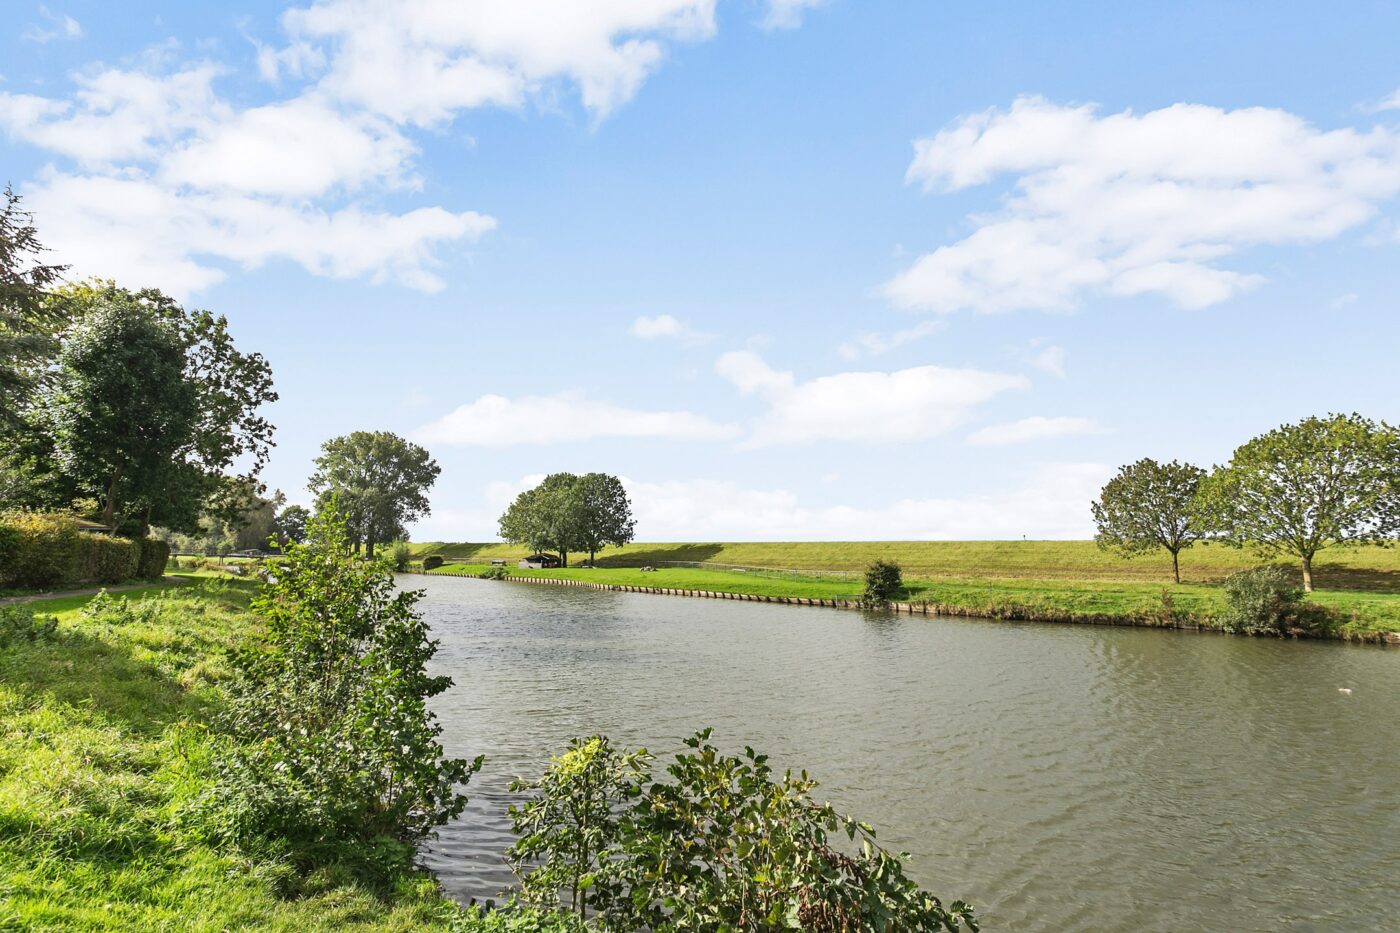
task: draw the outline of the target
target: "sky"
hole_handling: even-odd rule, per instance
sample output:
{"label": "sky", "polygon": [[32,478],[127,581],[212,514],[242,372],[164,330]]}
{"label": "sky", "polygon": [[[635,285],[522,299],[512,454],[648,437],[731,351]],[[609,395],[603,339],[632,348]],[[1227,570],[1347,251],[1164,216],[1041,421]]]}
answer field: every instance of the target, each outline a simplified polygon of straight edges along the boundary
{"label": "sky", "polygon": [[265,481],[300,503],[322,441],[355,430],[391,430],[427,447],[443,468],[415,540],[491,540],[506,503],[549,471],[605,471],[625,478],[643,541],[1086,538],[1093,533],[1087,505],[1117,466],[1143,457],[1220,464],[1245,440],[1282,423],[1337,410],[1400,421],[1394,362],[1400,339],[1400,2],[965,3],[864,0],[323,0],[313,3],[55,3],[8,2],[0,70],[0,165],[69,275],[154,287],[228,317],[238,345],[268,357],[281,398],[267,413],[279,429]]}

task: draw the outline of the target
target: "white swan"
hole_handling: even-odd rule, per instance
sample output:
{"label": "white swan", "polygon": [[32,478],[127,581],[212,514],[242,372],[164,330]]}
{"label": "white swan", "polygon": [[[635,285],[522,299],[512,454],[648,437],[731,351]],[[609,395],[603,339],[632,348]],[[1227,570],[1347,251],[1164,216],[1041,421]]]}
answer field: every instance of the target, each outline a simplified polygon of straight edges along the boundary
{"label": "white swan", "polygon": [[1345,695],[1351,695],[1353,691],[1349,688],[1342,687],[1337,689],[1339,693]]}

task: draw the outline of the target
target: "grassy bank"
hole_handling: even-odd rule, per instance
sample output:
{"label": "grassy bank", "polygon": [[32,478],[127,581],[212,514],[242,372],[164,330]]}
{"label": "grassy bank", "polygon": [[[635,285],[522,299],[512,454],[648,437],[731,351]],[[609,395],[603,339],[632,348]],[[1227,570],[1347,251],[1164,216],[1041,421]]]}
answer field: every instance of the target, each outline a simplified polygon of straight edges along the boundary
{"label": "grassy bank", "polygon": [[[1163,552],[1126,561],[1100,549],[1091,541],[928,541],[920,542],[754,542],[732,543],[634,543],[622,548],[610,548],[599,556],[600,567],[662,565],[667,561],[795,570],[840,570],[860,572],[878,557],[899,562],[908,578],[1016,580],[1020,579],[1171,583],[1170,559]],[[1319,588],[1400,593],[1400,548],[1369,547],[1323,550],[1314,566]],[[1183,552],[1181,562],[1184,583],[1217,583],[1233,572],[1268,561],[1256,553],[1205,542]],[[477,563],[500,559],[513,563],[529,551],[516,545],[427,542],[411,545],[416,558],[437,554],[449,560]]]}
{"label": "grassy bank", "polygon": [[[905,602],[925,603],[947,613],[994,618],[1051,621],[1130,621],[1142,624],[1190,623],[1212,627],[1226,604],[1220,585],[1153,583],[1131,580],[1074,580],[1007,576],[959,577],[906,574]],[[528,570],[508,567],[511,575],[576,580],[601,584],[679,589],[776,597],[856,600],[864,587],[859,575],[822,576],[798,572],[725,570],[660,566],[651,571],[630,567],[573,568],[556,570]],[[1400,594],[1361,590],[1322,590],[1310,597],[1337,612],[1336,637],[1371,640],[1385,632],[1400,630]],[[432,574],[476,576],[489,569],[488,563],[447,563]]]}
{"label": "grassy bank", "polygon": [[59,626],[51,639],[13,640],[0,648],[0,901],[0,930],[402,930],[471,929],[428,877],[405,868],[374,878],[336,863],[300,868],[294,852],[234,853],[204,841],[192,820],[193,803],[208,785],[226,651],[246,638],[255,622],[247,610],[250,582],[207,579],[167,591],[134,621],[114,626],[80,614],[88,598],[68,598],[32,604],[35,610],[58,613]]}

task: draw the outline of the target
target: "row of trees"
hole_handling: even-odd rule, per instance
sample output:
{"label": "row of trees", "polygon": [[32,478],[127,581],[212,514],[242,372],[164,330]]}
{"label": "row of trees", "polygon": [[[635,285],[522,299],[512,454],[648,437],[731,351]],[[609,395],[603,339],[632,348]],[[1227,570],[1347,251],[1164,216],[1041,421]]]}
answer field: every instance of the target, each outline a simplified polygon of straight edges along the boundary
{"label": "row of trees", "polygon": [[630,500],[620,479],[604,473],[575,474],[562,472],[548,475],[539,485],[520,494],[499,520],[500,537],[507,542],[526,545],[536,552],[558,554],[561,565],[567,567],[569,552],[586,552],[592,565],[598,551],[608,546],[621,546],[633,540],[635,529]]}
{"label": "row of trees", "polygon": [[1251,546],[1266,554],[1286,554],[1300,560],[1305,592],[1313,591],[1313,559],[1329,546],[1370,543],[1389,544],[1400,534],[1400,430],[1355,414],[1335,414],[1279,427],[1244,444],[1235,451],[1229,463],[1209,472],[1188,463],[1144,460],[1122,467],[1091,506],[1100,546],[1130,556],[1164,548],[1171,556],[1174,578],[1180,583],[1179,554],[1199,540],[1213,539],[1238,547]]}

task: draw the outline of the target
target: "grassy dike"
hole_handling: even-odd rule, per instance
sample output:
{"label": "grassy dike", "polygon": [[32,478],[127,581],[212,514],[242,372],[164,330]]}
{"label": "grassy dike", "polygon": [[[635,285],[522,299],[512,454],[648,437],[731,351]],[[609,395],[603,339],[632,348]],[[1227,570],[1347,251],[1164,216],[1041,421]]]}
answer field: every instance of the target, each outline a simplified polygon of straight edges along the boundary
{"label": "grassy dike", "polygon": [[[247,609],[253,586],[249,581],[193,579],[160,595],[157,610],[122,625],[105,624],[79,613],[88,598],[65,598],[29,604],[37,611],[58,614],[60,625],[51,640],[16,640],[0,649],[0,930],[390,930],[485,929],[465,920],[427,876],[408,869],[373,880],[341,867],[293,868],[294,853],[237,854],[202,840],[193,803],[209,785],[220,678],[226,674],[225,652],[248,636],[256,622]],[[126,594],[131,599],[155,595],[154,590]]]}
{"label": "grassy dike", "polygon": [[[1149,557],[1127,561],[1103,552],[1091,542],[878,542],[868,543],[773,542],[732,544],[636,544],[606,552],[596,568],[531,571],[513,566],[525,550],[511,545],[417,544],[415,557],[439,554],[450,561],[433,574],[476,576],[488,568],[490,559],[506,560],[511,575],[569,579],[609,585],[666,588],[775,597],[852,600],[861,594],[860,571],[877,557],[895,560],[904,568],[907,592],[904,600],[940,613],[1011,620],[1213,627],[1226,602],[1219,582],[1231,573],[1264,562],[1258,554],[1217,545],[1200,545],[1183,554],[1183,585],[1172,584],[1166,561]],[[1370,547],[1324,552],[1317,573],[1320,589],[1309,598],[1336,611],[1336,624],[1328,635],[1349,640],[1375,641],[1400,628],[1400,549]],[[706,567],[667,567],[667,560],[706,562]],[[723,569],[724,564],[748,565],[747,572]],[[641,571],[640,563],[653,564],[655,571]],[[847,572],[817,575],[815,570]]]}

